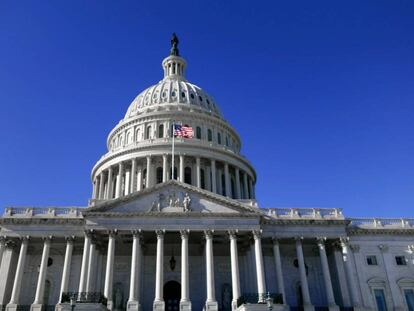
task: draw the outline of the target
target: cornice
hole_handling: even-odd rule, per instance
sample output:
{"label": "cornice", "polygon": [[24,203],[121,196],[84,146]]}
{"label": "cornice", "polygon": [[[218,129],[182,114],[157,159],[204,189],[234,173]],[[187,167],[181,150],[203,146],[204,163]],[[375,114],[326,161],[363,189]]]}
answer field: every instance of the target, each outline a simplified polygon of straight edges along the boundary
{"label": "cornice", "polygon": [[277,219],[271,220],[267,218],[263,217],[261,223],[263,225],[320,225],[326,226],[329,225],[342,226],[346,227],[348,225],[349,221],[345,219],[336,219],[338,220],[332,219],[304,219],[306,218],[298,219]]}
{"label": "cornice", "polygon": [[133,217],[148,218],[169,218],[167,219],[176,218],[231,218],[258,218],[258,215],[255,214],[243,213],[238,214],[234,213],[214,213],[192,212],[170,212],[166,213],[160,212],[109,212],[99,212],[89,211],[82,214],[88,217],[120,218],[129,218]]}
{"label": "cornice", "polygon": [[48,225],[58,225],[65,224],[78,225],[82,225],[86,224],[84,219],[64,218],[14,218],[10,217],[12,218],[0,218],[0,225],[20,225],[25,224]]}
{"label": "cornice", "polygon": [[385,229],[377,228],[373,229],[359,228],[349,228],[348,226],[347,230],[347,234],[350,235],[414,235],[414,228],[399,228]]}

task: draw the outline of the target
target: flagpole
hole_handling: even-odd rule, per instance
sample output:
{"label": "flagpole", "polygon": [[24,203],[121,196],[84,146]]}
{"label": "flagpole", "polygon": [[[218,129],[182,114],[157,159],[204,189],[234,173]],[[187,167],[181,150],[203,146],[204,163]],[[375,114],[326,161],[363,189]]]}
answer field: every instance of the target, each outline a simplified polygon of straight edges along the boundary
{"label": "flagpole", "polygon": [[172,132],[172,160],[171,175],[171,179],[175,179],[174,172],[174,152],[175,136],[175,120],[173,121]]}

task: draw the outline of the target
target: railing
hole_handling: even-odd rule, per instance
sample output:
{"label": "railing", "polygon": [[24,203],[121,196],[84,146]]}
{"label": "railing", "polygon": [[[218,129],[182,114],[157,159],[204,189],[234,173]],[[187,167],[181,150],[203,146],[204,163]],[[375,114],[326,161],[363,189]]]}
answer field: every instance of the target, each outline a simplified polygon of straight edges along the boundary
{"label": "railing", "polygon": [[283,298],[282,294],[274,293],[263,294],[253,293],[245,293],[237,299],[237,307],[238,307],[244,304],[266,304],[268,299],[272,299],[274,304],[283,304]]}
{"label": "railing", "polygon": [[9,207],[6,208],[3,217],[19,217],[28,218],[35,217],[39,218],[58,217],[67,218],[80,217],[80,210],[83,208],[73,207]]}
{"label": "railing", "polygon": [[264,214],[272,218],[281,219],[337,219],[341,220],[345,219],[342,212],[342,209],[336,208],[261,208]]}
{"label": "railing", "polygon": [[64,303],[70,303],[72,299],[76,304],[81,303],[99,303],[105,306],[107,305],[107,299],[99,292],[64,292],[63,294],[62,292],[62,297],[61,302]]}
{"label": "railing", "polygon": [[414,228],[414,219],[400,218],[350,218],[350,227],[368,229],[395,229]]}

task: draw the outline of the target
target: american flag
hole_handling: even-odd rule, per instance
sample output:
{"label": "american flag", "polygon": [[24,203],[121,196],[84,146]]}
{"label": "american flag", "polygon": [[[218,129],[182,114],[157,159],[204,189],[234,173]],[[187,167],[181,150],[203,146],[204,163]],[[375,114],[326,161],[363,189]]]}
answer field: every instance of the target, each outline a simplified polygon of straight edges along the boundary
{"label": "american flag", "polygon": [[185,125],[174,124],[174,137],[193,138],[194,135],[192,127]]}

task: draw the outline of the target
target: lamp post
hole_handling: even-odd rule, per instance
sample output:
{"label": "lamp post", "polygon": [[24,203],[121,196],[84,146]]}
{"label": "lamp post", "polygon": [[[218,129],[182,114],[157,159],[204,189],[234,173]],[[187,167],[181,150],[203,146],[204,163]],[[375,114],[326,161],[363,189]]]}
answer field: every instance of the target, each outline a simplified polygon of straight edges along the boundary
{"label": "lamp post", "polygon": [[270,296],[270,294],[268,291],[266,300],[267,306],[269,311],[272,311],[273,309],[273,300]]}

